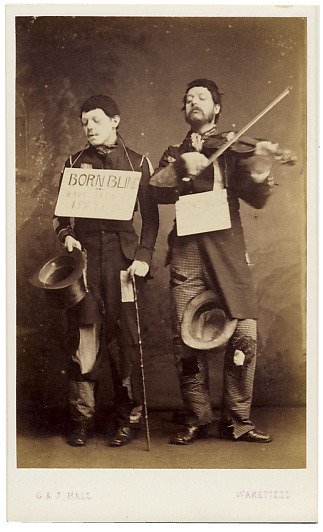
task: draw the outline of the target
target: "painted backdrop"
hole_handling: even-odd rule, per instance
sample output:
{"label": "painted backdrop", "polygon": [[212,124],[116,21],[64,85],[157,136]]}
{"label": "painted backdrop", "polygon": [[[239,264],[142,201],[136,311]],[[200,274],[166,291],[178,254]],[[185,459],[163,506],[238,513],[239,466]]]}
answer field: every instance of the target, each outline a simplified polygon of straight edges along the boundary
{"label": "painted backdrop", "polygon": [[[118,101],[121,112],[121,133],[129,147],[148,156],[155,167],[166,146],[181,141],[188,130],[180,107],[187,82],[200,76],[215,80],[223,96],[223,108],[219,126],[221,131],[239,130],[287,87],[292,86],[292,92],[249,131],[251,135],[268,139],[293,152],[298,157],[296,166],[276,165],[274,169],[276,184],[273,196],[263,210],[257,211],[242,203],[241,210],[246,240],[260,304],[258,364],[253,403],[259,406],[299,406],[305,403],[306,239],[306,19],[300,18],[71,17],[40,17],[17,17],[16,22],[16,96],[17,276],[17,402],[20,414],[57,412],[66,407],[66,358],[62,347],[66,326],[64,314],[48,306],[41,290],[32,287],[28,281],[39,265],[60,250],[52,231],[52,221],[60,172],[67,157],[85,145],[79,118],[79,106],[91,94],[108,93]],[[156,248],[152,280],[149,284],[142,313],[148,400],[150,408],[179,408],[181,403],[173,364],[169,312],[168,269],[164,267],[167,235],[173,223],[173,206],[160,206],[161,225]],[[222,387],[221,378],[222,352],[211,358],[212,376],[211,386],[215,406],[219,405]],[[103,407],[110,402],[109,380],[106,376],[99,389]]]}

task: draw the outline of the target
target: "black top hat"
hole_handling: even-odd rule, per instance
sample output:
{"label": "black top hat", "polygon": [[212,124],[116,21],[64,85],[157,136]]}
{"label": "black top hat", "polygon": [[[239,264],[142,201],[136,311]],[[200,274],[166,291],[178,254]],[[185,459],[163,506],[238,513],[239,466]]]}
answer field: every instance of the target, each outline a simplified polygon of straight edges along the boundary
{"label": "black top hat", "polygon": [[224,346],[233,334],[237,324],[237,319],[233,319],[228,317],[221,302],[220,298],[215,291],[209,290],[203,292],[191,300],[185,309],[181,326],[181,336],[184,343],[190,347],[203,350],[208,350]]}
{"label": "black top hat", "polygon": [[44,264],[40,266],[34,275],[30,278],[30,283],[36,287],[44,289],[56,307],[61,308],[69,308],[74,306],[84,298],[86,291],[83,274],[85,269],[86,262],[82,251],[74,247],[72,252],[67,252],[57,256],[49,260]]}

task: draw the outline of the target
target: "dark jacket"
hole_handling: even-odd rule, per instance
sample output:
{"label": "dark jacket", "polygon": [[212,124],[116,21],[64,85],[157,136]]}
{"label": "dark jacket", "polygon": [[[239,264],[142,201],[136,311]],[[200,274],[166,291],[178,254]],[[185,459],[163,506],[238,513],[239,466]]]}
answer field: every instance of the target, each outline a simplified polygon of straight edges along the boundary
{"label": "dark jacket", "polygon": [[[266,202],[271,192],[271,187],[266,183],[255,183],[251,177],[250,166],[250,154],[241,154],[228,150],[218,159],[224,185],[227,189],[229,207],[232,225],[230,229],[215,231],[196,235],[199,241],[201,252],[216,282],[220,286],[230,314],[233,318],[244,319],[257,317],[257,307],[255,294],[249,266],[246,260],[246,251],[239,209],[239,198],[258,209],[262,208]],[[156,198],[161,197],[161,202],[165,202],[165,189],[169,192],[170,203],[176,201],[179,195],[190,193],[196,193],[209,191],[213,189],[213,165],[209,166],[193,181],[188,184],[183,184],[184,170],[179,155],[195,150],[190,143],[190,131],[180,146],[170,146],[163,154],[158,167],[150,181]],[[208,158],[223,142],[221,135],[213,135],[204,142],[202,153]],[[175,226],[169,236],[170,255],[176,238],[186,238],[177,236]]]}
{"label": "dark jacket", "polygon": [[138,199],[142,221],[140,243],[133,227],[133,220],[127,221],[81,218],[54,217],[54,227],[59,239],[63,241],[67,235],[73,236],[82,243],[83,238],[94,232],[105,231],[118,232],[123,253],[128,259],[144,261],[150,266],[159,224],[158,205],[152,197],[149,185],[150,173],[148,159],[128,148],[126,153],[120,142],[108,155],[101,154],[92,146],[71,156],[65,163],[65,167],[71,167],[82,168],[83,164],[86,168],[127,170],[132,169],[128,159],[127,153],[130,159],[134,170],[142,173],[138,194]]}

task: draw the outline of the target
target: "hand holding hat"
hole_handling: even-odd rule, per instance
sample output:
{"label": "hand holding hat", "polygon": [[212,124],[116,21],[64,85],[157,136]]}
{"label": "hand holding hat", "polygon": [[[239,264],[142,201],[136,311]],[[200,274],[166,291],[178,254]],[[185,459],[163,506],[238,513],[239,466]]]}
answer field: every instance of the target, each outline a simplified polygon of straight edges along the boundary
{"label": "hand holding hat", "polygon": [[184,343],[190,347],[202,350],[209,350],[224,346],[234,333],[238,321],[227,316],[224,306],[216,292],[209,290],[201,293],[191,300],[185,309],[181,326],[181,336]]}
{"label": "hand holding hat", "polygon": [[80,250],[82,250],[82,247],[80,242],[70,235],[66,235],[65,239],[63,244],[66,249],[67,247],[68,252],[72,252],[74,248],[76,248]]}

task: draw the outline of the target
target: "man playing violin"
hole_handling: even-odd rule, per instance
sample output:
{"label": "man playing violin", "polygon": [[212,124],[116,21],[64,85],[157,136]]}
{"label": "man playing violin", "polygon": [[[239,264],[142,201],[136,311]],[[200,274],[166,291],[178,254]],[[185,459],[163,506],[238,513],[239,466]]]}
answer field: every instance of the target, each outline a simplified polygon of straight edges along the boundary
{"label": "man playing violin", "polygon": [[[208,159],[227,139],[227,135],[218,134],[217,124],[221,109],[221,96],[217,86],[212,80],[197,79],[188,84],[183,101],[183,111],[190,130],[180,145],[170,146],[162,155],[159,165],[150,181],[155,196],[160,203],[175,203],[184,196],[207,192],[226,193],[227,205],[231,226],[225,229],[214,229],[212,225],[203,232],[179,235],[176,223],[168,238],[169,246],[168,261],[170,268],[171,312],[175,363],[182,397],[185,408],[185,428],[171,439],[172,444],[185,445],[207,435],[209,427],[214,420],[210,399],[207,350],[190,347],[182,339],[181,326],[185,310],[193,298],[206,291],[211,290],[217,293],[228,317],[236,323],[232,336],[226,341],[223,376],[223,399],[218,430],[218,437],[238,441],[266,443],[271,441],[271,437],[257,430],[250,417],[257,349],[257,304],[248,261],[239,211],[239,199],[243,200],[259,210],[264,206],[273,189],[273,179],[270,172],[275,148],[270,142],[258,142],[251,153],[237,153],[233,149],[227,150],[211,164]],[[188,212],[186,217],[192,219],[193,215]]]}

